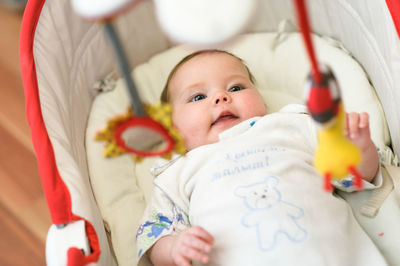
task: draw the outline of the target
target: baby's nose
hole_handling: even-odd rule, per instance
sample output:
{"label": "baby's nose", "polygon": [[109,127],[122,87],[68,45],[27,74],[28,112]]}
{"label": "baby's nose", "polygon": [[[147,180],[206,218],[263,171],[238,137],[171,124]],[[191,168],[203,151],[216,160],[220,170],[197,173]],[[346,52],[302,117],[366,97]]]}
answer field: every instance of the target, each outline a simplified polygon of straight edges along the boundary
{"label": "baby's nose", "polygon": [[215,94],[214,102],[215,104],[219,104],[223,102],[226,103],[227,103],[231,102],[231,98],[229,94],[226,92],[219,92]]}

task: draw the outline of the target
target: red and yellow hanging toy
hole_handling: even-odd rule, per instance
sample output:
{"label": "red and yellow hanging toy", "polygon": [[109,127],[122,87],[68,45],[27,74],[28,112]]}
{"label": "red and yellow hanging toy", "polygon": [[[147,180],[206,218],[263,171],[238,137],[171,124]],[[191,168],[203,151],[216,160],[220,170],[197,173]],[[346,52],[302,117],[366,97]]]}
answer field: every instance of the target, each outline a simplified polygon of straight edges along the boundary
{"label": "red and yellow hanging toy", "polygon": [[324,189],[328,191],[332,190],[331,180],[335,179],[339,180],[345,178],[351,173],[354,177],[354,183],[357,189],[362,189],[362,179],[357,169],[361,161],[361,153],[357,146],[352,143],[345,137],[344,132],[345,121],[346,115],[341,97],[339,86],[331,70],[325,66],[318,66],[312,43],[309,24],[306,11],[304,0],[295,0],[299,23],[306,49],[311,63],[312,71],[307,81],[306,86],[307,96],[306,103],[309,111],[312,117],[319,127],[318,132],[318,145],[315,152],[314,163],[316,169],[324,178]]}

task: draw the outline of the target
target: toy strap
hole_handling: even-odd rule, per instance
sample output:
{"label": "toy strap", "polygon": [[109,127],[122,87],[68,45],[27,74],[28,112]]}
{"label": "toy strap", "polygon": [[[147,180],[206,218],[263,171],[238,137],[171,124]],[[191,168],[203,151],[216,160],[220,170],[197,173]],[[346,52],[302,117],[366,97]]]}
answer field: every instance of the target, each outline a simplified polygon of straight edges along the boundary
{"label": "toy strap", "polygon": [[380,208],[386,199],[392,192],[396,194],[396,199],[400,204],[400,167],[388,165],[383,164],[381,168],[382,174],[382,180],[383,182],[381,187],[374,190],[370,199],[362,206],[360,210],[361,214],[367,217],[374,218],[377,214]]}
{"label": "toy strap", "polygon": [[310,60],[312,71],[313,78],[316,83],[316,84],[320,84],[322,80],[322,76],[318,66],[318,64],[315,53],[313,45],[311,38],[311,31],[308,19],[308,17],[306,5],[304,0],[295,0],[297,16],[298,16],[299,25],[305,44],[307,52],[308,55]]}

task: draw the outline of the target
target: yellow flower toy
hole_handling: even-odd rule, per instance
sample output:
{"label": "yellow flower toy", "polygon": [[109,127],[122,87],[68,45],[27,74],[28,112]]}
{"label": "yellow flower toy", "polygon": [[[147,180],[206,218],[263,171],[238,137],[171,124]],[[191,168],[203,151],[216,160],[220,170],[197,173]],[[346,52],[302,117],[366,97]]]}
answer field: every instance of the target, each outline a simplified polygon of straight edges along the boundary
{"label": "yellow flower toy", "polygon": [[163,158],[170,159],[173,152],[183,155],[186,151],[183,140],[179,133],[172,125],[171,108],[170,104],[161,104],[148,105],[144,104],[144,109],[148,116],[134,116],[133,112],[131,108],[124,114],[109,120],[105,128],[96,134],[95,139],[101,141],[105,141],[105,148],[103,153],[104,157],[113,157],[132,152],[134,161],[139,162],[145,157],[154,156],[162,156]]}

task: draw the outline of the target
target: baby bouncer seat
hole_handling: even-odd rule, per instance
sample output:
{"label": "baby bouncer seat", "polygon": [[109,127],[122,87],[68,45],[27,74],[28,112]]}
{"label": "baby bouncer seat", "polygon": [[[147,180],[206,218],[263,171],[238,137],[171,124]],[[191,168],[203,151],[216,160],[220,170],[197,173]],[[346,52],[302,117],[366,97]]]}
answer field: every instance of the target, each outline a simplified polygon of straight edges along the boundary
{"label": "baby bouncer seat", "polygon": [[[133,265],[137,263],[134,246],[137,225],[131,217],[140,217],[146,201],[146,192],[152,188],[141,186],[140,179],[149,164],[138,165],[127,157],[115,164],[105,161],[103,166],[93,164],[93,151],[87,137],[95,100],[106,95],[107,83],[116,79],[109,78],[116,68],[115,60],[101,25],[84,20],[74,11],[69,0],[30,0],[27,5],[22,24],[20,49],[22,73],[26,100],[26,111],[44,190],[53,224],[49,231],[46,250],[47,264],[52,265]],[[308,3],[313,32],[346,53],[360,64],[377,96],[374,102],[381,109],[371,116],[373,138],[380,151],[382,162],[386,164],[391,173],[396,172],[397,157],[400,153],[400,74],[400,2],[391,0],[366,1],[358,0],[313,0]],[[130,9],[119,16],[114,22],[127,53],[127,58],[133,68],[175,47],[180,38],[168,38],[164,31],[168,31],[158,15],[162,5],[156,1],[132,1]],[[282,21],[296,22],[292,0],[246,0],[255,2],[256,10],[252,15],[252,20],[240,29],[241,34],[250,35],[268,33],[276,34],[272,39],[279,42],[285,31],[295,31],[295,27],[288,30],[284,27],[279,30]],[[157,101],[159,91],[141,87],[139,92],[148,103]],[[286,86],[297,86],[289,83],[291,78],[298,80],[303,79],[286,66],[276,68],[284,73],[281,79],[289,77]],[[383,244],[388,261],[395,263],[400,261],[394,254],[396,246],[389,246],[390,241]],[[108,174],[107,183],[95,180],[98,170]],[[347,98],[349,103],[365,93],[355,91]],[[128,171],[129,181],[119,179],[120,171]],[[170,54],[153,61],[157,64],[169,58]],[[260,69],[254,71],[260,75],[272,75]],[[259,44],[266,49],[276,49],[266,44]],[[231,5],[240,4],[240,0],[232,1]],[[388,206],[388,212],[399,206]],[[279,97],[272,92],[267,97]],[[110,117],[105,110],[102,117]],[[141,77],[139,73],[136,79],[139,84]],[[394,180],[394,191],[399,188]],[[103,110],[97,107],[97,114]],[[301,94],[301,89],[294,96]]]}

